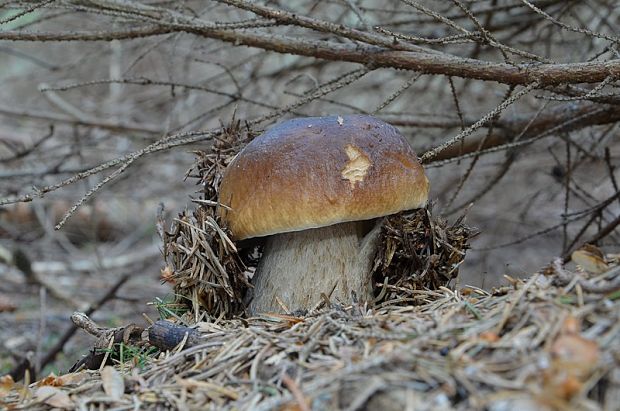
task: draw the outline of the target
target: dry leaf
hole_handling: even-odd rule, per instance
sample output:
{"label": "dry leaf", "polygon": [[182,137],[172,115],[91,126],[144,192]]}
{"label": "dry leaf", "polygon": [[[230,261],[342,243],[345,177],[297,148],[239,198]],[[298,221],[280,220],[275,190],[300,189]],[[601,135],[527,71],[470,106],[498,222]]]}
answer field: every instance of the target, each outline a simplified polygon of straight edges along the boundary
{"label": "dry leaf", "polygon": [[6,395],[9,392],[14,388],[15,384],[14,380],[13,380],[12,376],[7,374],[8,375],[0,376],[0,396]]}
{"label": "dry leaf", "polygon": [[564,321],[562,325],[562,327],[560,331],[561,334],[579,334],[581,327],[579,319],[571,315],[569,315]]}
{"label": "dry leaf", "polygon": [[581,324],[578,318],[569,314],[563,322],[559,335],[551,346],[550,352],[553,358],[551,366],[544,374],[544,387],[550,401],[568,401],[583,390],[584,383],[599,364],[600,352],[597,342],[585,338],[580,335]]}
{"label": "dry leaf", "polygon": [[474,291],[472,288],[468,287],[464,287],[459,290],[461,291],[459,291],[462,296],[467,296],[471,295]]}
{"label": "dry leaf", "polygon": [[573,375],[568,375],[556,386],[556,395],[564,399],[570,399],[581,391],[583,384],[578,378]]}
{"label": "dry leaf", "polygon": [[87,372],[83,371],[78,372],[66,374],[59,377],[59,378],[64,385],[79,385],[83,383],[89,376]]}
{"label": "dry leaf", "polygon": [[584,251],[597,256],[601,258],[602,259],[604,259],[604,253],[597,246],[590,244],[584,244],[579,250]]}
{"label": "dry leaf", "polygon": [[163,281],[173,285],[177,284],[174,278],[174,271],[170,265],[166,265],[161,271],[160,279]]}
{"label": "dry leaf", "polygon": [[586,244],[581,248],[573,252],[571,256],[572,261],[579,265],[584,270],[592,274],[599,274],[607,271],[609,268],[601,251],[597,248],[591,245]]}
{"label": "dry leaf", "polygon": [[105,366],[101,372],[101,376],[102,380],[103,388],[106,394],[110,397],[115,400],[119,400],[122,398],[125,389],[124,380],[122,376],[114,367],[110,366]]}
{"label": "dry leaf", "polygon": [[547,404],[555,404],[556,408],[565,409],[564,403],[580,393],[584,385],[582,381],[573,371],[570,366],[556,361],[551,367],[543,372],[543,390],[540,394],[540,398]]}
{"label": "dry leaf", "polygon": [[303,411],[308,408],[306,408],[302,407],[299,403],[295,402],[288,402],[279,407],[279,411]]}
{"label": "dry leaf", "polygon": [[50,406],[63,409],[70,409],[75,407],[74,402],[70,398],[67,393],[56,387],[48,386],[38,387],[35,393],[35,400],[41,401]]}
{"label": "dry leaf", "polygon": [[479,336],[480,340],[488,342],[495,342],[499,340],[500,338],[498,334],[494,332],[490,331],[484,331],[486,332],[482,332]]}
{"label": "dry leaf", "polygon": [[5,312],[14,312],[17,308],[17,307],[13,302],[12,300],[2,295],[0,295],[0,313]]}
{"label": "dry leaf", "polygon": [[52,386],[59,387],[64,385],[64,383],[62,379],[57,376],[52,372],[46,377],[37,382],[37,386]]}
{"label": "dry leaf", "polygon": [[556,361],[560,367],[568,367],[578,377],[586,378],[589,373],[597,366],[600,356],[598,344],[594,341],[586,339],[579,335],[569,334],[558,336],[551,348],[551,353],[556,359]]}

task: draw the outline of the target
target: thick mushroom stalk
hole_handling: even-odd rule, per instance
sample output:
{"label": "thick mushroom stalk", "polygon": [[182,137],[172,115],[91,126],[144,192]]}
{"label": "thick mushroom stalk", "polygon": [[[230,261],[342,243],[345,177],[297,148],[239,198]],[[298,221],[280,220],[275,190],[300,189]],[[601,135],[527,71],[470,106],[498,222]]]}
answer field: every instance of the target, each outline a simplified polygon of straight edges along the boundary
{"label": "thick mushroom stalk", "polygon": [[253,297],[248,308],[251,314],[266,312],[282,312],[285,308],[289,310],[310,309],[316,306],[321,300],[322,292],[334,302],[368,301],[372,298],[371,271],[379,231],[378,227],[366,234],[368,224],[364,222],[348,222],[321,228],[278,234],[267,238],[263,254],[253,279],[254,287]]}

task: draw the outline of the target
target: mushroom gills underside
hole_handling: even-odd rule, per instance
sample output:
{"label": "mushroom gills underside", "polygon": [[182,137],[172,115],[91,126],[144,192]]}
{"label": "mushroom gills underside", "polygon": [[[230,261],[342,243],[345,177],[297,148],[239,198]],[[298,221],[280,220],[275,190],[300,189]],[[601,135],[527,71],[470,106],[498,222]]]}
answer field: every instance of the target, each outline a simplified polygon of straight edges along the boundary
{"label": "mushroom gills underside", "polygon": [[285,312],[285,308],[291,311],[312,309],[320,302],[322,293],[329,296],[332,302],[349,303],[355,301],[368,301],[372,300],[371,270],[376,248],[380,225],[374,220],[342,223],[326,227],[279,234],[270,236],[266,240],[262,257],[252,280],[254,288],[250,296],[251,300],[248,307],[250,314],[265,312]]}

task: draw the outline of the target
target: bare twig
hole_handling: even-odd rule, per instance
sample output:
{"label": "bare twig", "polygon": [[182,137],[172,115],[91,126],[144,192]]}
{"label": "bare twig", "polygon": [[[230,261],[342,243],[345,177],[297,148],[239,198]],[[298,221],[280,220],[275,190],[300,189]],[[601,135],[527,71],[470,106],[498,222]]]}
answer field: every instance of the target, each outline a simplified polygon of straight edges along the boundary
{"label": "bare twig", "polygon": [[538,83],[534,82],[518,92],[514,94],[484,116],[474,124],[440,145],[424,153],[421,157],[423,163],[428,162],[434,158],[443,151],[459,142],[479,128],[490,121],[518,99],[527,94],[532,90],[538,87]]}

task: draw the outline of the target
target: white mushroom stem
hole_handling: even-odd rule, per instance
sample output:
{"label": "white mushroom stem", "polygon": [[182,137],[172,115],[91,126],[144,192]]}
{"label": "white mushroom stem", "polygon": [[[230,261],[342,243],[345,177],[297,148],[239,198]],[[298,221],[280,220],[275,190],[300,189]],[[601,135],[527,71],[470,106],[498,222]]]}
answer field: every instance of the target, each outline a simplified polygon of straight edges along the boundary
{"label": "white mushroom stem", "polygon": [[283,312],[282,303],[288,310],[310,309],[321,301],[321,292],[330,295],[332,288],[331,301],[352,302],[354,298],[358,301],[369,301],[372,297],[371,271],[379,230],[379,224],[366,235],[368,222],[349,222],[321,228],[278,234],[267,238],[263,254],[253,279],[254,287],[253,297],[249,306],[250,313],[273,312]]}

